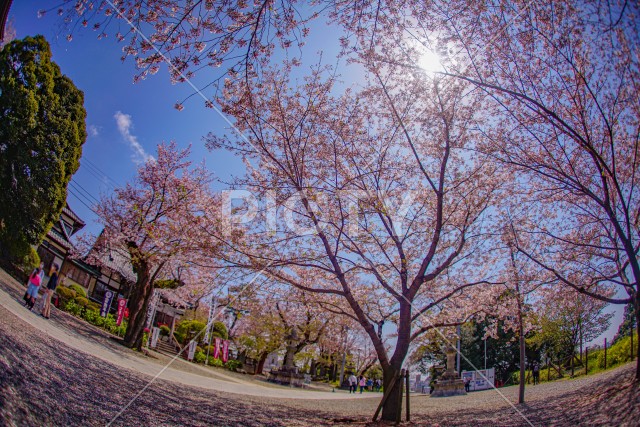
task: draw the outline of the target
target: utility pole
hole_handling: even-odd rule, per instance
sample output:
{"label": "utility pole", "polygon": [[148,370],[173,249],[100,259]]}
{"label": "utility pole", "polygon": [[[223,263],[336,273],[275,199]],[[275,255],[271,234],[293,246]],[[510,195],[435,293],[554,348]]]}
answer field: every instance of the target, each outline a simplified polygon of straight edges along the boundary
{"label": "utility pole", "polygon": [[457,369],[458,374],[462,373],[461,372],[461,327],[459,324],[456,331],[457,333],[457,353],[456,357]]}
{"label": "utility pole", "polygon": [[487,366],[487,339],[486,337],[483,339],[484,343],[484,369],[486,372]]}

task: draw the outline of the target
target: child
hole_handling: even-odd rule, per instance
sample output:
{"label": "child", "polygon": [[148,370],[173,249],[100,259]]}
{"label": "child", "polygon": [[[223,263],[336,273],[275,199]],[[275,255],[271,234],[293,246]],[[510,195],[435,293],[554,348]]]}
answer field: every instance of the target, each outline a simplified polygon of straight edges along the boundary
{"label": "child", "polygon": [[25,305],[31,310],[35,304],[42,279],[41,272],[41,267],[35,269],[29,279],[29,284],[26,292],[24,297],[25,301]]}

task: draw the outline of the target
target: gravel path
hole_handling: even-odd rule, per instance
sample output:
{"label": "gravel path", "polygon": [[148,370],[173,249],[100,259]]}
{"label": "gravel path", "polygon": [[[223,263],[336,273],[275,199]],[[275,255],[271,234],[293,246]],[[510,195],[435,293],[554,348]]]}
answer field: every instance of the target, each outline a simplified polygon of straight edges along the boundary
{"label": "gravel path", "polygon": [[[113,425],[172,426],[301,426],[366,425],[379,401],[379,396],[354,399],[347,394],[324,393],[335,400],[288,399],[269,397],[269,388],[259,388],[263,395],[253,396],[226,393],[173,381],[158,379],[145,388],[151,376],[134,369],[130,369],[78,351],[43,329],[50,327],[59,328],[106,352],[128,352],[106,334],[61,312],[54,312],[53,323],[40,328],[33,326],[22,317],[34,315],[21,307],[25,316],[0,305],[0,425],[21,426],[58,425],[105,425],[114,419]],[[631,381],[634,366],[627,365],[603,374],[575,380],[549,383],[527,388],[527,404],[514,408],[494,391],[475,392],[465,396],[438,399],[420,395],[411,396],[412,425],[471,425],[504,426],[534,425],[538,426],[611,425],[636,426],[640,417],[640,391]],[[213,382],[221,380],[207,369],[184,362],[183,376],[191,375]],[[499,389],[510,402],[517,398],[517,387]],[[135,354],[125,356],[155,366],[159,362]],[[234,385],[253,390],[260,385],[238,379]],[[8,290],[6,281],[0,274],[0,286]],[[285,389],[293,394],[301,391]]]}

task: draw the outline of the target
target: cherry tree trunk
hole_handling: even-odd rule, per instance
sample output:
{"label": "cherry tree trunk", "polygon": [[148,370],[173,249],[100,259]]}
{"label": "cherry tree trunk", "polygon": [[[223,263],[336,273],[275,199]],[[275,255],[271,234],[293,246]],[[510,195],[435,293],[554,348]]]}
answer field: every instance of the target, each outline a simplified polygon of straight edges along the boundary
{"label": "cherry tree trunk", "polygon": [[142,265],[136,268],[138,276],[135,286],[131,294],[129,304],[129,321],[124,339],[125,346],[139,349],[142,345],[143,334],[146,321],[146,316],[149,302],[153,287],[148,269],[146,265]]}
{"label": "cherry tree trunk", "polygon": [[525,360],[526,356],[525,351],[525,341],[524,330],[522,322],[522,313],[520,313],[519,338],[519,370],[520,368],[519,377],[519,399],[518,401],[521,405],[525,400],[525,382],[526,378],[525,375],[526,371]]}
{"label": "cherry tree trunk", "polygon": [[262,352],[260,356],[255,372],[255,375],[259,375],[263,373],[264,365],[268,356],[268,352]]}
{"label": "cherry tree trunk", "polygon": [[[636,293],[634,305],[635,307],[636,327],[636,331],[638,332],[638,338],[636,341],[636,355],[637,359],[635,381],[640,383],[640,293]],[[633,328],[631,332],[633,335]]]}
{"label": "cherry tree trunk", "polygon": [[[401,376],[401,368],[399,367],[389,366],[383,370],[383,378],[384,394],[386,395],[388,390],[390,390],[388,397],[383,406],[382,411],[382,420],[396,422],[398,412],[402,410],[402,392],[403,382]],[[396,378],[394,385],[391,388],[391,382],[394,377]]]}

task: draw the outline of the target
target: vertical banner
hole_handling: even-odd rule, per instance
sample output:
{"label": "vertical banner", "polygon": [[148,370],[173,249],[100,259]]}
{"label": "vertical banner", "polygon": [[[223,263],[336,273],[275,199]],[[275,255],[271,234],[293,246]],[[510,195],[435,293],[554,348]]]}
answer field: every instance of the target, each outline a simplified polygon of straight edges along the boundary
{"label": "vertical banner", "polygon": [[227,340],[223,340],[222,345],[222,362],[225,363],[228,361],[229,341]]}
{"label": "vertical banner", "polygon": [[206,327],[205,337],[204,340],[207,345],[209,345],[210,341],[210,330],[214,320],[215,306],[215,296],[212,296],[212,297],[209,309],[208,319]]}
{"label": "vertical banner", "polygon": [[124,317],[125,312],[126,308],[127,300],[123,298],[118,298],[117,305],[117,311],[116,326],[120,326]]}
{"label": "vertical banner", "polygon": [[152,348],[156,348],[159,336],[160,328],[156,327],[153,327],[152,331],[150,347]]}
{"label": "vertical banner", "polygon": [[114,296],[114,292],[107,290],[105,293],[100,312],[101,317],[106,317],[108,313]]}
{"label": "vertical banner", "polygon": [[157,289],[153,289],[153,293],[150,302],[148,306],[146,328],[149,329],[151,328],[153,319],[154,318],[157,305],[159,298],[159,293]]}
{"label": "vertical banner", "polygon": [[217,359],[217,358],[221,357],[220,356],[221,338],[216,337],[215,340],[214,354],[213,357]]}
{"label": "vertical banner", "polygon": [[195,354],[196,348],[197,343],[193,340],[189,343],[189,345],[188,360],[191,361],[193,360]]}

